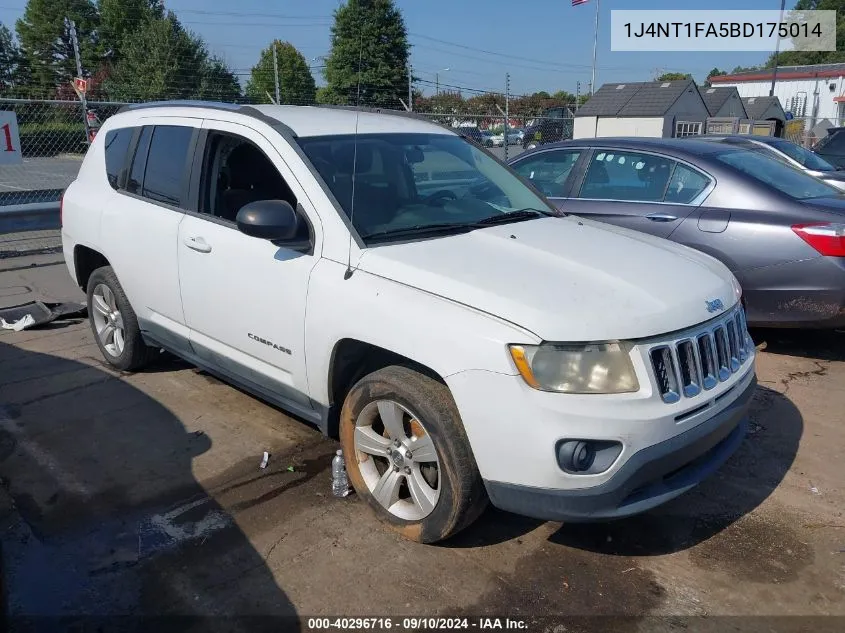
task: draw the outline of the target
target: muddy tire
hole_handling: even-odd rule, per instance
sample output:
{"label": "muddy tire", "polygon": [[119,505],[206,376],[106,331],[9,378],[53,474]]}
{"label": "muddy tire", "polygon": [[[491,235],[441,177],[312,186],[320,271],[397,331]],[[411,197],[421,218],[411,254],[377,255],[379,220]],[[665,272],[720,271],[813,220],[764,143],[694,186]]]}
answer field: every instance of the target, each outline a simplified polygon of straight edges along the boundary
{"label": "muddy tire", "polygon": [[90,322],[95,340],[105,359],[115,368],[126,371],[135,371],[142,368],[159,354],[159,350],[147,346],[142,339],[137,318],[112,268],[107,266],[95,270],[90,276],[87,286],[87,303]]}
{"label": "muddy tire", "polygon": [[487,496],[456,406],[447,385],[406,367],[390,366],[367,375],[354,385],[347,396],[341,412],[340,437],[349,479],[358,494],[369,503],[380,519],[409,540],[426,543],[439,541],[457,533],[475,520],[487,506]]}

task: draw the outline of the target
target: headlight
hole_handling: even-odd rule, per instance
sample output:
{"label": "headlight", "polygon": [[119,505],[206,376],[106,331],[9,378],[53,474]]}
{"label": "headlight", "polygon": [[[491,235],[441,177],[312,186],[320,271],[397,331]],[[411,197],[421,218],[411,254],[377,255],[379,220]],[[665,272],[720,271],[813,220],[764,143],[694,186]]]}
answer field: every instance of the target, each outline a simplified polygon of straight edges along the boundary
{"label": "headlight", "polygon": [[591,394],[603,394],[635,392],[640,388],[630,357],[631,344],[623,342],[612,343],[568,344],[510,345],[509,350],[519,372],[528,385],[539,390],[566,393]]}

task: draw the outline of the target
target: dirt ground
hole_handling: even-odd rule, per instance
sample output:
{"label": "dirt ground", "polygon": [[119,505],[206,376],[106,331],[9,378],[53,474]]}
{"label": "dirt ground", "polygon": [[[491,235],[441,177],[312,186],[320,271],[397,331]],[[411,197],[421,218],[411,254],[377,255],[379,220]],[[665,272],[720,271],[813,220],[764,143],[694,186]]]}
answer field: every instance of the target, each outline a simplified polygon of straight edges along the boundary
{"label": "dirt ground", "polygon": [[[731,630],[845,631],[845,333],[753,332],[762,350],[756,363],[760,384],[751,409],[751,431],[739,450],[715,476],[690,493],[646,515],[609,524],[567,525],[529,520],[491,509],[467,531],[436,547],[410,543],[387,531],[355,495],[339,501],[330,496],[330,461],[336,445],[309,426],[177,360],[167,357],[145,372],[126,376],[105,367],[86,321],[68,321],[30,332],[0,332],[0,522],[4,586],[11,623],[58,616],[171,615],[215,616],[196,621],[199,630],[309,629],[310,616],[507,616],[544,631],[613,630]],[[81,300],[58,256],[0,259],[0,308],[38,297],[54,300]],[[624,616],[610,620],[567,620],[568,616]],[[264,450],[272,454],[266,471],[258,468]],[[284,616],[240,621],[230,616]],[[699,619],[701,615],[746,617]]]}

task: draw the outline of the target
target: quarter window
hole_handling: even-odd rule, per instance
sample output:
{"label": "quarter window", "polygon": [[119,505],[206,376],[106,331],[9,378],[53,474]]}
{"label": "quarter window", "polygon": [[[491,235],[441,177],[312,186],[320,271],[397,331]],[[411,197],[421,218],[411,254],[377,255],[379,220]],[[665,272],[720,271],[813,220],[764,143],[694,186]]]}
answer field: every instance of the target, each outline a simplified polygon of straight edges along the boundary
{"label": "quarter window", "polygon": [[557,150],[542,152],[528,158],[514,166],[515,171],[525,178],[529,180],[545,195],[551,197],[563,197],[566,193],[565,184],[574,166],[581,154],[581,150]]}
{"label": "quarter window", "polygon": [[125,128],[123,129],[109,131],[106,136],[105,145],[105,158],[107,178],[109,183],[112,188],[117,189],[121,186],[123,178],[125,174],[128,150],[133,136],[133,128]]}

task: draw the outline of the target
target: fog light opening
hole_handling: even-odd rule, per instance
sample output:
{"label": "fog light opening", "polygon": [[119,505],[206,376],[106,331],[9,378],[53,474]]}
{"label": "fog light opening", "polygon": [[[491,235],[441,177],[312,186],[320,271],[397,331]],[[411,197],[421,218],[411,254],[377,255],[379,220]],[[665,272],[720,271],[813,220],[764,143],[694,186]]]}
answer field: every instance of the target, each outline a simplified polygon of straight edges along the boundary
{"label": "fog light opening", "polygon": [[595,459],[595,449],[590,442],[582,441],[568,441],[561,445],[559,454],[560,464],[563,469],[572,472],[583,472],[589,470]]}

